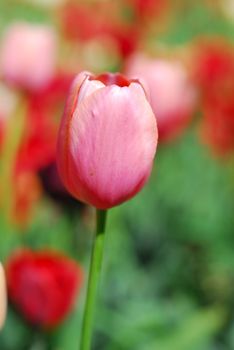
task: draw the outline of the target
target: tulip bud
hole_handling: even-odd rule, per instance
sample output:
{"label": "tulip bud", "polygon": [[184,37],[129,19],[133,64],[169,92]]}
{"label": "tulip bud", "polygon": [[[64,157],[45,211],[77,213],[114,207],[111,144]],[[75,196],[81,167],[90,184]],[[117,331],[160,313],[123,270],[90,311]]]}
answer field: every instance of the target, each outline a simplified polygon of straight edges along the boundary
{"label": "tulip bud", "polygon": [[159,59],[151,59],[142,55],[134,55],[128,62],[126,66],[126,74],[133,77],[137,76],[147,83],[150,95],[150,101],[157,120],[160,141],[167,141],[178,135],[188,124],[191,119],[192,114],[196,105],[196,90],[190,80],[186,69],[181,62]]}
{"label": "tulip bud", "polygon": [[6,293],[6,289],[5,276],[3,268],[1,264],[0,265],[0,329],[2,328],[5,320],[6,314],[6,308],[7,302]]}
{"label": "tulip bud", "polygon": [[11,24],[6,31],[2,43],[0,61],[2,75],[7,81],[14,85],[30,90],[37,90],[45,86],[53,76],[55,68],[56,48],[56,37],[52,28],[44,25],[35,25],[22,22]]}
{"label": "tulip bud", "polygon": [[81,72],[74,81],[67,102],[61,125],[58,139],[57,160],[59,172],[64,183],[69,192],[76,198],[81,201],[92,205],[99,209],[107,209],[117,205],[133,197],[143,186],[150,175],[157,144],[157,132],[156,119],[148,101],[143,87],[138,80],[128,80],[120,74],[104,74],[95,76],[87,72]]}

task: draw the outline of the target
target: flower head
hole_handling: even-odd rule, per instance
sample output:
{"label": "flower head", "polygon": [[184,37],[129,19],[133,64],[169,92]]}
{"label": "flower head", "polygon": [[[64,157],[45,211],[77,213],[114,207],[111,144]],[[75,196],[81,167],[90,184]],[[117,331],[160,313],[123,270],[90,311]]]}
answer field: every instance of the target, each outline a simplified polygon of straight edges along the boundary
{"label": "flower head", "polygon": [[234,102],[233,98],[234,94],[234,52],[232,43],[217,39],[215,40],[206,40],[199,42],[196,48],[194,58],[194,72],[195,80],[200,90],[200,94],[202,111],[201,133],[203,141],[210,146],[216,155],[225,156],[233,155],[234,149]]}
{"label": "flower head", "polygon": [[45,86],[53,76],[55,70],[56,50],[56,36],[52,28],[44,25],[35,25],[24,22],[16,22],[8,27],[3,38],[0,57],[1,65],[1,70],[4,78],[12,84],[28,90],[38,90]]}
{"label": "flower head", "polygon": [[73,78],[73,75],[62,73],[60,73],[53,78],[49,84],[39,91],[30,94],[27,103],[28,105],[25,126],[17,156],[16,167],[17,172],[22,171],[38,171],[55,161],[56,157],[56,147],[58,124],[57,120],[58,115],[60,116],[69,88]]}
{"label": "flower head", "polygon": [[28,250],[22,250],[11,256],[7,264],[7,280],[9,292],[9,297],[26,319],[34,324],[46,328],[50,328],[60,323],[73,307],[77,293],[80,288],[82,280],[82,272],[80,267],[72,260],[60,254],[50,251],[41,251],[35,252]]}
{"label": "flower head", "polygon": [[150,175],[157,144],[157,132],[156,119],[148,101],[143,87],[138,80],[129,80],[119,74],[103,74],[95,76],[87,72],[82,72],[76,77],[70,92],[59,132],[57,158],[60,175],[68,191],[75,197],[100,209],[106,209],[119,204],[133,197],[143,186]]}

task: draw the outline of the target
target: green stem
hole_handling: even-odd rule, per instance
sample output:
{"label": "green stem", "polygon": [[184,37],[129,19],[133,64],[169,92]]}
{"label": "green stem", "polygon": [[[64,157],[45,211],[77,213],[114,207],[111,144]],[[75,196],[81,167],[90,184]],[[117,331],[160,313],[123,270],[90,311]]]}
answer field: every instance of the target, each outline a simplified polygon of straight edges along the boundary
{"label": "green stem", "polygon": [[23,93],[18,99],[17,104],[11,116],[9,116],[9,121],[7,125],[5,137],[1,154],[0,167],[0,181],[2,186],[1,190],[0,207],[1,214],[3,215],[3,221],[6,229],[12,226],[12,213],[14,205],[14,200],[15,192],[14,188],[15,174],[15,169],[17,154],[22,138],[25,126],[27,110],[28,107],[27,98]]}
{"label": "green stem", "polygon": [[101,271],[104,243],[104,237],[107,211],[97,209],[96,214],[96,233],[93,245],[92,252],[89,274],[89,278],[88,283],[86,299],[84,312],[82,330],[80,348],[80,350],[90,350],[91,348],[92,328],[95,308],[95,304],[98,285],[99,280]]}

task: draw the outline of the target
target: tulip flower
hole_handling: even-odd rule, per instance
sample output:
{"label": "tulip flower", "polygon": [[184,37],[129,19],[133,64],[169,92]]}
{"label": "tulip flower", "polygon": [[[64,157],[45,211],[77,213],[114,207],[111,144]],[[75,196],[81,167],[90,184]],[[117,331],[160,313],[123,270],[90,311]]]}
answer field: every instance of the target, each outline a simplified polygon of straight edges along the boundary
{"label": "tulip flower", "polygon": [[158,59],[153,59],[139,55],[135,55],[126,63],[126,74],[133,77],[137,76],[147,83],[149,90],[152,107],[156,116],[159,130],[159,141],[167,141],[172,139],[183,131],[190,121],[196,105],[196,90],[190,80],[185,67],[178,61],[173,61]]}
{"label": "tulip flower", "polygon": [[35,25],[23,22],[16,22],[9,26],[4,34],[1,48],[0,61],[1,72],[4,78],[10,83],[27,90],[38,90],[45,86],[53,76],[55,70],[56,50],[56,35],[51,27],[43,25]]}
{"label": "tulip flower", "polygon": [[195,46],[193,62],[194,75],[194,79],[200,91],[201,107],[202,117],[200,127],[200,133],[202,142],[209,146],[215,155],[223,157],[228,159],[234,152],[234,102],[233,98],[234,88],[234,48],[231,42],[218,38],[216,40],[206,38],[197,42]]}
{"label": "tulip flower", "polygon": [[9,297],[16,307],[28,321],[35,325],[48,329],[56,326],[63,321],[67,314],[72,310],[78,293],[82,283],[82,270],[76,262],[61,254],[53,251],[40,251],[34,252],[30,250],[21,250],[10,256],[6,269]]}
{"label": "tulip flower", "polygon": [[57,158],[59,171],[62,179],[69,192],[80,201],[90,204],[99,209],[107,209],[117,205],[133,197],[143,186],[149,177],[151,171],[157,143],[157,130],[155,117],[148,101],[143,86],[137,81],[128,80],[120,75],[104,74],[96,77],[87,72],[83,72],[78,75],[73,84],[64,114],[59,133]]}
{"label": "tulip flower", "polygon": [[6,289],[5,276],[3,268],[1,264],[0,265],[0,329],[2,328],[5,320],[6,314],[6,304],[7,306]]}
{"label": "tulip flower", "polygon": [[81,350],[89,350],[91,345],[91,332],[95,301],[102,260],[106,219],[106,210],[131,198],[139,192],[149,177],[152,166],[157,144],[157,132],[156,119],[147,98],[145,90],[139,80],[129,80],[120,74],[103,74],[96,76],[87,72],[82,72],[77,76],[72,85],[60,128],[58,143],[57,162],[61,177],[68,191],[76,198],[81,201],[92,205],[97,208],[97,225],[91,260],[81,340]]}
{"label": "tulip flower", "polygon": [[202,98],[206,100],[215,95],[225,97],[231,88],[230,94],[233,94],[233,83],[234,61],[234,52],[232,44],[226,40],[222,40],[217,38],[212,40],[205,39],[198,41],[195,47],[194,58],[193,63],[194,71],[193,75],[195,81],[199,87],[201,92]]}
{"label": "tulip flower", "polygon": [[210,146],[215,155],[226,157],[232,156],[234,151],[234,102],[233,98],[234,92],[234,83],[233,79],[234,73],[234,52],[232,44],[225,40],[211,40],[205,39],[198,42],[195,48],[193,69],[194,67],[194,79],[200,89],[201,109],[203,118],[201,120],[201,131],[202,141],[206,144]]}
{"label": "tulip flower", "polygon": [[136,24],[136,22],[132,23],[128,23],[122,20],[119,15],[121,11],[119,7],[120,2],[102,1],[104,2],[97,2],[95,7],[92,12],[92,7],[84,3],[80,4],[70,3],[71,2],[66,3],[61,12],[61,22],[64,33],[67,37],[73,40],[79,40],[87,44],[88,41],[103,38],[110,40],[116,47],[123,58],[125,58],[134,52],[138,46],[141,35],[141,29],[143,28]]}
{"label": "tulip flower", "polygon": [[204,102],[202,108],[202,116],[203,116],[200,127],[200,135],[203,143],[209,146],[215,155],[223,158],[224,159],[229,159],[233,156],[234,152],[234,102],[233,98],[234,86],[232,90],[232,95],[226,97],[216,98],[211,98]]}
{"label": "tulip flower", "polygon": [[56,153],[57,129],[58,129],[57,116],[61,114],[62,108],[62,103],[64,103],[72,81],[74,77],[72,74],[62,73],[62,72],[54,77],[53,78],[48,85],[39,91],[37,91],[28,95],[26,116],[25,117],[25,124],[21,140],[17,154],[16,167],[17,172],[26,171],[38,171],[55,161]]}

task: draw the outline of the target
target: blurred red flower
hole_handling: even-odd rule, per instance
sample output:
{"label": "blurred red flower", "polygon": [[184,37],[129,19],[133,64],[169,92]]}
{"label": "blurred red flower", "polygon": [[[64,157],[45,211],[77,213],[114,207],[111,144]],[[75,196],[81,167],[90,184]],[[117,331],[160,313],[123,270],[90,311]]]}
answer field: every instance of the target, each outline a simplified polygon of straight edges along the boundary
{"label": "blurred red flower", "polygon": [[29,321],[36,325],[46,328],[50,328],[59,324],[73,308],[77,294],[81,288],[82,280],[82,269],[76,262],[58,253],[51,251],[41,251],[35,252],[28,250],[22,250],[11,256],[6,267],[7,281],[10,299],[24,316]]}
{"label": "blurred red flower", "polygon": [[64,6],[61,12],[61,21],[64,32],[67,37],[74,40],[86,41],[94,39],[94,38],[109,37],[115,42],[121,55],[125,57],[132,53],[137,47],[140,36],[140,27],[137,23],[125,22],[120,15],[120,10],[116,4],[109,2],[104,2],[102,3],[97,3],[93,6],[81,4],[69,3]]}
{"label": "blurred red flower", "polygon": [[[0,152],[6,151],[8,143],[12,141],[15,136],[15,125],[12,121],[19,109],[24,105],[22,111],[26,114],[23,123],[23,130],[21,131],[19,145],[13,160],[14,164],[14,171],[12,175],[12,185],[11,218],[14,222],[24,227],[29,222],[34,204],[38,201],[42,193],[42,188],[36,173],[55,161],[57,137],[57,131],[61,114],[64,107],[66,97],[73,78],[73,74],[60,72],[54,77],[47,86],[42,89],[24,95],[22,99],[18,98],[14,91],[0,84],[0,91],[4,98],[0,105]],[[1,205],[4,205],[5,198],[1,187]]]}
{"label": "blurred red flower", "polygon": [[[214,97],[204,102],[202,111],[203,113],[203,118],[201,128],[201,133],[203,141],[211,146],[215,153],[222,156],[228,155],[234,152],[234,102],[233,97],[229,98],[216,98]],[[233,93],[234,95],[234,88]]]}
{"label": "blurred red flower", "polygon": [[217,39],[200,43],[197,49],[194,60],[195,64],[195,79],[200,88],[201,94],[201,101],[203,117],[201,127],[201,133],[203,141],[211,146],[215,153],[221,155],[228,155],[234,152],[234,102],[233,98],[234,94],[234,47],[227,42],[223,41]]}
{"label": "blurred red flower", "polygon": [[195,69],[195,79],[201,90],[203,98],[211,97],[215,94],[225,98],[225,95],[230,93],[230,88],[233,92],[234,64],[234,50],[233,46],[229,43],[223,40],[219,39],[213,39],[209,41],[208,40],[198,43],[196,50],[194,59]]}
{"label": "blurred red flower", "polygon": [[59,118],[64,107],[65,101],[73,76],[69,74],[60,73],[54,78],[46,88],[28,96],[28,110],[26,118],[26,124],[23,137],[18,154],[16,168],[17,171],[37,171],[46,166],[55,160],[57,133]]}
{"label": "blurred red flower", "polygon": [[101,17],[99,11],[93,11],[90,6],[86,6],[79,4],[71,3],[67,3],[63,8],[61,12],[63,29],[68,37],[74,39],[78,38],[83,41],[89,40],[103,33],[106,29],[105,23]]}
{"label": "blurred red flower", "polygon": [[123,58],[125,58],[132,54],[138,47],[138,44],[140,40],[140,32],[138,27],[134,25],[128,24],[119,23],[114,25],[109,28],[109,35],[115,40],[118,47],[119,51]]}
{"label": "blurred red flower", "polygon": [[135,13],[135,14],[138,18],[142,18],[146,17],[147,18],[156,16],[160,14],[161,14],[162,10],[165,9],[166,3],[167,5],[167,0],[127,0],[128,4],[132,7]]}

